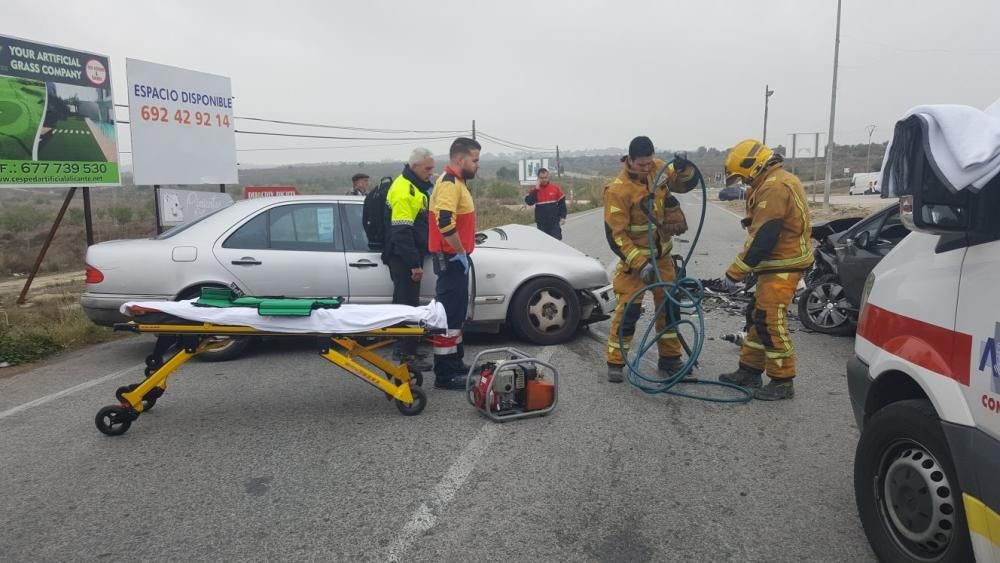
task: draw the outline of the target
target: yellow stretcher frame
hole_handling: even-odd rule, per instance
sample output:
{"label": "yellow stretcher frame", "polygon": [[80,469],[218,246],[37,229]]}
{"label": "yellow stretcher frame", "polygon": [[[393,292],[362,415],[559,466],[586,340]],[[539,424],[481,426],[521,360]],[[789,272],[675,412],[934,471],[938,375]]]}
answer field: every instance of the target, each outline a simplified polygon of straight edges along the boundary
{"label": "yellow stretcher frame", "polygon": [[[151,408],[166,390],[168,379],[185,363],[198,355],[225,346],[225,342],[212,338],[223,336],[284,336],[315,337],[323,339],[320,356],[385,393],[403,415],[414,416],[423,411],[427,401],[426,394],[421,388],[422,376],[419,372],[411,374],[407,364],[395,364],[378,355],[375,351],[391,343],[396,338],[421,337],[433,332],[417,327],[402,327],[382,329],[350,334],[308,333],[288,333],[258,330],[252,327],[205,324],[146,324],[133,322],[115,324],[116,331],[179,337],[179,350],[164,363],[156,351],[147,358],[147,377],[140,383],[119,388],[115,393],[120,404],[102,408],[95,418],[95,424],[102,433],[112,436],[124,434],[136,418]],[[368,346],[359,343],[357,338],[378,338],[383,339]],[[327,340],[341,349],[327,345]],[[161,353],[159,341],[156,349]]]}

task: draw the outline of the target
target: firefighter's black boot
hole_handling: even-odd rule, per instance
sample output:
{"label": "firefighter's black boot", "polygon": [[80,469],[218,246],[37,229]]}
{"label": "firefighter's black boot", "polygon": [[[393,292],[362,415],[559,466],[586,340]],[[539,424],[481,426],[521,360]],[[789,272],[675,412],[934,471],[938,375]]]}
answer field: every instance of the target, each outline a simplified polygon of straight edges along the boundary
{"label": "firefighter's black boot", "polygon": [[793,378],[772,378],[769,383],[765,386],[754,391],[754,398],[758,400],[771,401],[790,399],[794,397]]}
{"label": "firefighter's black boot", "polygon": [[624,379],[624,366],[620,365],[612,364],[608,364],[608,381],[612,383],[622,383]]}
{"label": "firefighter's black boot", "polygon": [[718,379],[722,382],[750,388],[759,389],[762,385],[762,372],[750,369],[740,365],[736,371],[720,375]]}
{"label": "firefighter's black boot", "polygon": [[665,357],[660,357],[658,360],[658,368],[660,376],[664,378],[668,378],[672,377],[684,367],[685,363],[680,357],[671,358]]}

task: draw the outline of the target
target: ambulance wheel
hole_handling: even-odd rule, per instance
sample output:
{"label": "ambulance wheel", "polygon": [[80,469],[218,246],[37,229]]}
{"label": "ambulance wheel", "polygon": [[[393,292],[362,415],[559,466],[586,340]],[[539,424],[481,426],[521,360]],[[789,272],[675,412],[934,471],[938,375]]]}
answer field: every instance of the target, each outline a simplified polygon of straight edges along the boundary
{"label": "ambulance wheel", "polygon": [[907,561],[960,562],[974,560],[961,490],[944,432],[933,406],[925,400],[908,400],[891,404],[873,414],[865,426],[857,446],[854,468],[855,495],[862,525],[875,554],[883,561]]}
{"label": "ambulance wheel", "polygon": [[99,410],[95,418],[95,423],[99,431],[104,434],[110,436],[116,436],[124,434],[130,427],[131,423],[136,417],[135,412],[118,405],[107,406]]}
{"label": "ambulance wheel", "polygon": [[[154,388],[147,395],[143,397],[143,411],[146,412],[150,410],[155,406],[158,395],[154,397],[158,388]],[[129,393],[137,389],[140,384],[130,384],[132,385],[122,386],[117,389],[114,396],[122,403],[127,403],[124,397],[124,393]]]}
{"label": "ambulance wheel", "polygon": [[405,416],[414,416],[420,414],[426,406],[427,402],[426,392],[419,387],[411,386],[411,391],[414,400],[413,403],[408,404],[397,399],[396,404],[397,409]]}

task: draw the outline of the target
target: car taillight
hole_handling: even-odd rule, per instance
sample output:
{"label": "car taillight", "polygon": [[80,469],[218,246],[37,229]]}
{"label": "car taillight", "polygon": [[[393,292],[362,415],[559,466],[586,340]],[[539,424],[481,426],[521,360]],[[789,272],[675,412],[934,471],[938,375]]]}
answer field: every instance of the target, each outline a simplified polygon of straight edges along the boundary
{"label": "car taillight", "polygon": [[96,284],[100,283],[104,281],[104,276],[102,272],[90,265],[86,265],[86,273],[85,282],[88,284]]}

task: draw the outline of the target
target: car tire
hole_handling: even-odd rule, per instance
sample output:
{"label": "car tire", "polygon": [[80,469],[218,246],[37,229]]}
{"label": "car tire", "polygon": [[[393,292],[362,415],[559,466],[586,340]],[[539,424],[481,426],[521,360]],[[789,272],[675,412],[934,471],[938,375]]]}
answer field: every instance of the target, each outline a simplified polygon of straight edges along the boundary
{"label": "car tire", "polygon": [[933,406],[927,400],[908,400],[891,404],[873,414],[865,426],[857,446],[854,467],[854,481],[856,501],[863,529],[877,557],[882,561],[904,562],[929,561],[944,563],[974,561],[974,555],[965,514],[962,494],[944,432]]}
{"label": "car tire", "polygon": [[[846,310],[850,305],[844,296],[844,290],[835,274],[825,274],[816,279],[804,289],[798,299],[797,308],[799,319],[806,328],[812,331],[837,336],[847,336],[856,331],[852,313]],[[816,314],[816,307],[822,305],[827,307],[830,298],[840,296],[838,304],[831,315],[835,314],[841,317],[841,322],[824,322],[817,318],[812,318]]]}
{"label": "car tire", "polygon": [[[204,362],[224,362],[233,360],[245,354],[253,341],[253,337],[226,337],[229,343],[215,350],[200,353],[194,359]],[[202,287],[223,287],[223,286],[200,286],[186,291],[177,299],[180,301],[194,299],[200,296]]]}
{"label": "car tire", "polygon": [[537,345],[552,345],[564,342],[571,338],[579,326],[581,313],[579,298],[575,290],[563,281],[553,278],[538,278],[529,281],[518,289],[511,303],[509,319],[513,329],[520,338]]}

